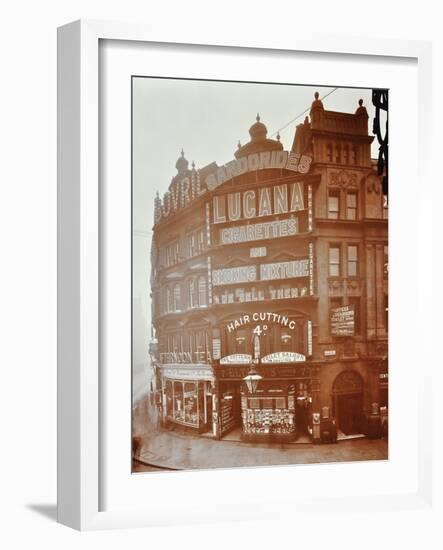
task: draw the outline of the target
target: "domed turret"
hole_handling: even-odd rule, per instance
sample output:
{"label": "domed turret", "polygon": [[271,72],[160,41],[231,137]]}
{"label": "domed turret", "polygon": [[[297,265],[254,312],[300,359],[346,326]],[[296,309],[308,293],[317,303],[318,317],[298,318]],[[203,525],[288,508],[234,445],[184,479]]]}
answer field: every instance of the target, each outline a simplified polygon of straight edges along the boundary
{"label": "domed turret", "polygon": [[183,148],[181,151],[181,155],[178,159],[175,166],[179,174],[181,174],[187,172],[189,163],[186,158],[185,159]]}
{"label": "domed turret", "polygon": [[238,141],[238,149],[234,154],[237,159],[247,156],[254,153],[258,153],[264,151],[283,150],[283,146],[279,140],[269,139],[267,137],[268,129],[260,120],[259,114],[257,112],[256,121],[249,129],[250,141],[242,146]]}
{"label": "domed turret", "polygon": [[249,132],[251,138],[251,142],[256,142],[261,141],[266,139],[267,135],[267,129],[265,125],[261,122],[260,121],[260,117],[258,112],[256,118],[256,123],[255,123],[250,127]]}

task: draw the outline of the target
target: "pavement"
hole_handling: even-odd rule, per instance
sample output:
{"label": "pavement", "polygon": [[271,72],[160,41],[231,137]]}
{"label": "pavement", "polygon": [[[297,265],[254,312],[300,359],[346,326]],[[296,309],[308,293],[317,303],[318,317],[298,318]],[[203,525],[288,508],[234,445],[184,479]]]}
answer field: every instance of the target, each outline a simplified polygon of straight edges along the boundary
{"label": "pavement", "polygon": [[370,440],[366,438],[343,440],[333,444],[291,443],[283,444],[247,443],[234,439],[224,439],[219,441],[204,437],[161,428],[155,407],[150,403],[148,398],[139,401],[134,411],[133,433],[140,438],[141,444],[135,457],[138,462],[156,468],[171,470],[186,470],[299,464],[381,460],[388,460],[388,443],[387,439]]}

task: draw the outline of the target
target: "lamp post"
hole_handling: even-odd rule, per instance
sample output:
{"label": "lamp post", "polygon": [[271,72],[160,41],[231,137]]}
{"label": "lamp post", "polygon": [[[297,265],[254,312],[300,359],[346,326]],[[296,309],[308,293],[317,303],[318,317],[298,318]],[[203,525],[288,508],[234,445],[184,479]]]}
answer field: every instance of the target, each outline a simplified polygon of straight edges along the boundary
{"label": "lamp post", "polygon": [[256,364],[258,364],[260,359],[260,344],[259,337],[255,334],[254,341],[254,357],[251,362],[250,367],[248,374],[243,378],[250,394],[254,394],[258,387],[259,382],[264,378],[256,371]]}
{"label": "lamp post", "polygon": [[254,394],[256,391],[259,383],[262,379],[263,377],[256,371],[255,364],[253,361],[250,366],[250,369],[248,374],[243,379],[245,382],[248,389],[249,393]]}

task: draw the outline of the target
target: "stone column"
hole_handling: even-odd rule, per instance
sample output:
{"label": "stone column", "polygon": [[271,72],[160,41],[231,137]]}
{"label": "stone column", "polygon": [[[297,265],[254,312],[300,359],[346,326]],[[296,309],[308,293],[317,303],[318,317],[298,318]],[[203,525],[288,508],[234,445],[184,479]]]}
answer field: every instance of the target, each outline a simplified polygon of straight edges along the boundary
{"label": "stone column", "polygon": [[384,258],[384,244],[376,244],[375,265],[375,278],[376,300],[376,325],[377,329],[376,334],[379,335],[385,334],[384,319],[384,306],[383,299],[384,295],[383,290],[383,280]]}
{"label": "stone column", "polygon": [[374,338],[376,331],[376,326],[377,322],[376,315],[376,292],[375,269],[375,253],[373,244],[367,244],[366,247],[366,316],[367,334],[368,338]]}

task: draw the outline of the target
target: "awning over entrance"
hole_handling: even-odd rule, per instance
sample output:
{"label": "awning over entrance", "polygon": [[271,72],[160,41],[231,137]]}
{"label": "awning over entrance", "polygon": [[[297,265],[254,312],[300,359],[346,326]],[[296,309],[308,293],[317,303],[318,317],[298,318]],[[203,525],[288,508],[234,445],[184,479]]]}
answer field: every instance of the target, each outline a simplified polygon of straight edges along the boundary
{"label": "awning over entrance", "polygon": [[166,378],[176,380],[200,380],[213,381],[215,377],[212,367],[210,365],[192,364],[169,364],[160,366],[160,370],[163,377]]}

